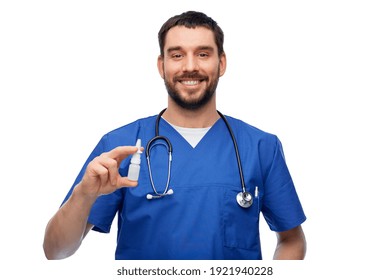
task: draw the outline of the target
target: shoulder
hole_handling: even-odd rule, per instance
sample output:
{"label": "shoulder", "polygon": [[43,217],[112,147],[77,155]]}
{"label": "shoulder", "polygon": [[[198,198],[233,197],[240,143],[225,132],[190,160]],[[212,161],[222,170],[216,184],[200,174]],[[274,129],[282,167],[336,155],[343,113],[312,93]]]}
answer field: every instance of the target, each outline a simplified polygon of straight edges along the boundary
{"label": "shoulder", "polygon": [[234,132],[238,135],[243,135],[246,137],[254,138],[258,140],[264,141],[268,141],[273,142],[277,141],[277,136],[274,134],[265,131],[248,123],[236,118],[230,116],[226,116],[227,119]]}
{"label": "shoulder", "polygon": [[146,128],[151,130],[154,129],[154,125],[156,116],[148,116],[150,117],[141,118],[132,122],[112,130],[107,133],[102,137],[101,141],[105,147],[106,150],[110,150],[115,147],[119,146],[128,145],[135,145],[137,139],[142,131]]}
{"label": "shoulder", "polygon": [[278,151],[282,151],[282,144],[277,135],[263,130],[239,119],[228,116],[226,117],[237,139],[238,144],[240,148],[245,150],[250,146],[253,150],[251,151],[257,150],[260,155],[264,158],[272,158]]}
{"label": "shoulder", "polygon": [[155,122],[156,116],[148,116],[150,117],[141,118],[132,122],[112,130],[107,133],[106,135],[111,136],[120,135],[128,133],[128,132],[137,131],[143,127],[148,127]]}

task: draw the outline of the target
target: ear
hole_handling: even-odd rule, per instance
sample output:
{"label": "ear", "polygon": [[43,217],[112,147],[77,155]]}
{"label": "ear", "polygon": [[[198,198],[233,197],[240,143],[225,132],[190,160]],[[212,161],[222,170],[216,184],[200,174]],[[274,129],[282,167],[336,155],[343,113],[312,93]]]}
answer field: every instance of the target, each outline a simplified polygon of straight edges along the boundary
{"label": "ear", "polygon": [[165,79],[164,78],[164,59],[160,54],[158,57],[157,64],[158,70],[160,74],[161,78]]}
{"label": "ear", "polygon": [[226,54],[224,53],[222,53],[219,59],[219,63],[220,75],[218,76],[222,77],[224,74],[226,70],[227,63]]}

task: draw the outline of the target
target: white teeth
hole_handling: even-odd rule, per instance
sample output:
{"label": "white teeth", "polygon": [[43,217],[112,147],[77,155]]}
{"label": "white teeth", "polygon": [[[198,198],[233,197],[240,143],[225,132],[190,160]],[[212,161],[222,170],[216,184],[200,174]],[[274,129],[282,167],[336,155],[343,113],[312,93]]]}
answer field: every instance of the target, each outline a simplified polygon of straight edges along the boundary
{"label": "white teeth", "polygon": [[185,85],[195,85],[199,84],[199,81],[197,80],[193,80],[189,81],[182,81],[181,83]]}

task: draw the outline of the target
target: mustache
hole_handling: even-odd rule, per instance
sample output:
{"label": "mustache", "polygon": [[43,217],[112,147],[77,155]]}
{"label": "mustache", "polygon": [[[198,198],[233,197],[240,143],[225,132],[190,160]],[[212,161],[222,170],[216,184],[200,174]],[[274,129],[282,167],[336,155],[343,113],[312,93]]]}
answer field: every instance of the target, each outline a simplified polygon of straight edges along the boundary
{"label": "mustache", "polygon": [[202,75],[196,72],[188,72],[190,73],[185,73],[179,76],[175,76],[173,79],[174,82],[179,82],[180,80],[189,79],[204,80],[208,81],[208,76]]}

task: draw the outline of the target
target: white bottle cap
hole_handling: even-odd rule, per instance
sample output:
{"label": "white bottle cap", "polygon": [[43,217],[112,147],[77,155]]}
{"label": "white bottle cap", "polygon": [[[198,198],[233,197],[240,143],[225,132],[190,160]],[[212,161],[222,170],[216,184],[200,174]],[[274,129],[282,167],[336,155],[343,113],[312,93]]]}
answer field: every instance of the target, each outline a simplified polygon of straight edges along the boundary
{"label": "white bottle cap", "polygon": [[140,148],[141,148],[141,139],[138,139],[136,143],[136,147],[138,148],[137,152],[132,155],[131,161],[128,172],[128,179],[135,181],[138,181],[140,171],[141,155],[142,152]]}
{"label": "white bottle cap", "polygon": [[137,139],[136,146],[138,149],[136,153],[134,153],[131,159],[131,163],[134,164],[140,164],[141,160],[141,158],[140,157],[142,152],[140,148],[141,148],[141,139]]}

